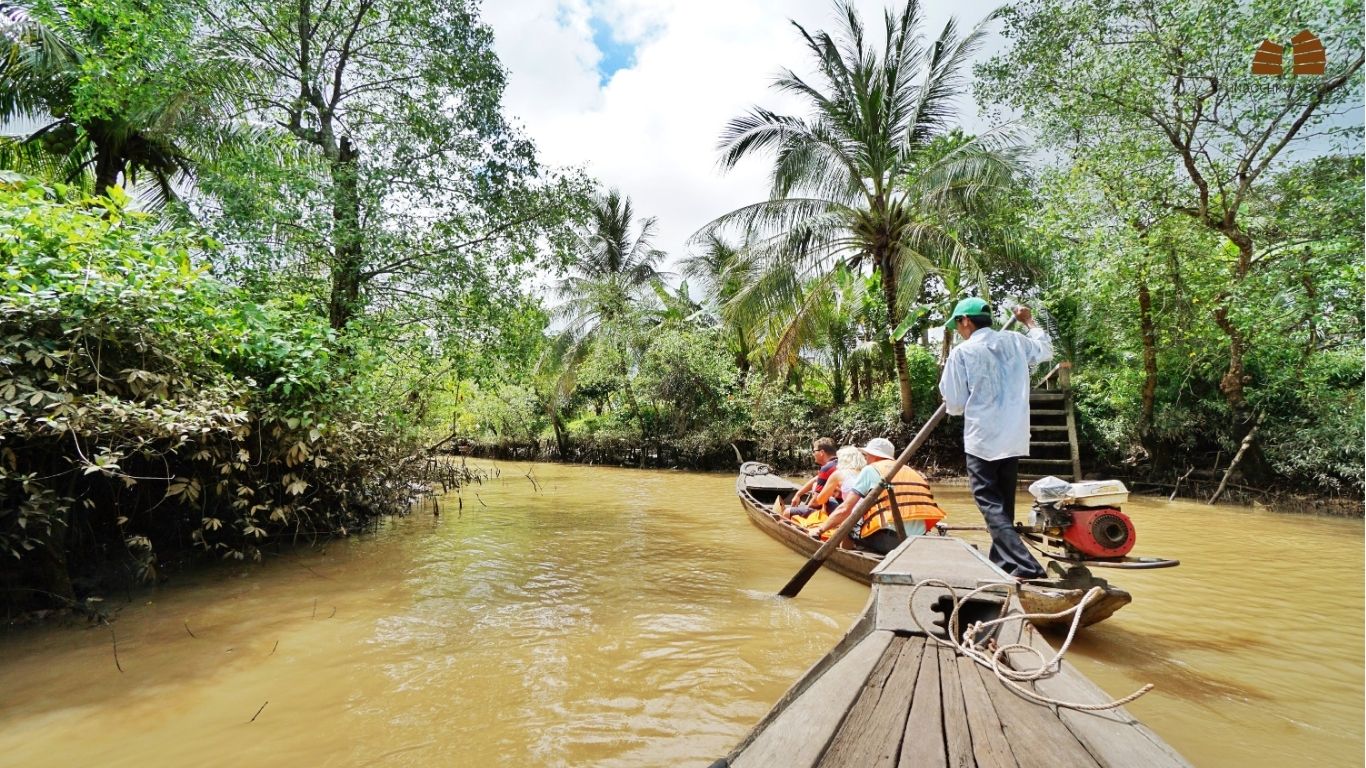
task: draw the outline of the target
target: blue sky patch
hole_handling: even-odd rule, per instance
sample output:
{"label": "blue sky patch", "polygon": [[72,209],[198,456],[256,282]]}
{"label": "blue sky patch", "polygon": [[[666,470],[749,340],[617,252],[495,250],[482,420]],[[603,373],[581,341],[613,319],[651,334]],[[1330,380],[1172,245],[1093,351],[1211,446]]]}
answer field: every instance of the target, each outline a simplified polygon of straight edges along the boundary
{"label": "blue sky patch", "polygon": [[634,66],[636,46],[630,43],[619,42],[611,27],[604,21],[595,15],[589,19],[593,42],[601,54],[597,67],[600,78],[600,85],[606,85],[616,71]]}

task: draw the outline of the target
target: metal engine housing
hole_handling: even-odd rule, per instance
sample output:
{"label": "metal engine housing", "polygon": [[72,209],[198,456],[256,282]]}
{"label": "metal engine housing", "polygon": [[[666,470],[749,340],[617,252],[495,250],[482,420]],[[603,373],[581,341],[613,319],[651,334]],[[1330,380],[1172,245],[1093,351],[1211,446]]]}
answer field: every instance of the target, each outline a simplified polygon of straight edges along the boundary
{"label": "metal engine housing", "polygon": [[1102,558],[1123,557],[1132,550],[1136,542],[1136,531],[1131,519],[1116,507],[1085,508],[1073,507],[1068,509],[1071,519],[1070,524],[1063,527],[1063,539],[1072,548],[1084,556]]}

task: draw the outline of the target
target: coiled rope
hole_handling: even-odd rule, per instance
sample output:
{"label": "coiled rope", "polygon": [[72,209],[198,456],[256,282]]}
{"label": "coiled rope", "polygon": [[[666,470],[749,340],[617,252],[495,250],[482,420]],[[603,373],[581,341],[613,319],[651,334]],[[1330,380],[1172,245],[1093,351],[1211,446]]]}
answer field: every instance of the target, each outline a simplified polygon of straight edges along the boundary
{"label": "coiled rope", "polygon": [[[1013,592],[1018,588],[1015,583],[995,582],[980,585],[961,598],[953,586],[939,579],[925,579],[914,585],[909,599],[912,617],[921,631],[940,645],[951,647],[993,672],[1000,681],[1021,696],[1036,703],[1083,711],[1099,711],[1117,708],[1135,700],[1154,688],[1150,682],[1127,696],[1101,704],[1087,704],[1063,701],[1042,695],[1021,684],[1048,678],[1060,672],[1062,658],[1072,643],[1086,605],[1104,591],[1098,587],[1090,588],[1076,606],[1060,612],[1048,614],[1011,613],[989,621],[974,622],[961,635],[957,632],[961,606],[982,591],[1005,585]],[[1073,615],[1066,639],[1051,659],[1046,659],[1043,653],[1033,646],[1021,643],[1002,644],[989,652],[986,630],[1006,622],[1039,619],[1059,619]],[[923,624],[914,607],[914,597],[925,586],[937,586],[947,589],[953,597],[953,608],[947,623],[948,640],[941,638]],[[1030,652],[1038,659],[1039,666],[1031,670],[1015,669],[1001,662],[1005,654],[1016,649]]]}

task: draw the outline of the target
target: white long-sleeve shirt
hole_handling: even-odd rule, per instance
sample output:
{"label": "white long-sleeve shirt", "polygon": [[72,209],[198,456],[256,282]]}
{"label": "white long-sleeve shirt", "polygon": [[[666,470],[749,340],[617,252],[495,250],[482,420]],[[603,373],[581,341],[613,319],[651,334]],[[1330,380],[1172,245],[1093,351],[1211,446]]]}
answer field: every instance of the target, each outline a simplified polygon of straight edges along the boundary
{"label": "white long-sleeve shirt", "polygon": [[978,329],[967,339],[951,351],[940,381],[940,390],[950,415],[964,415],[964,447],[967,454],[990,461],[1017,456],[1027,456],[1029,452],[1029,399],[1031,374],[1035,366],[1052,358],[1052,344],[1046,333],[1036,326],[1026,334],[999,332],[989,328]]}

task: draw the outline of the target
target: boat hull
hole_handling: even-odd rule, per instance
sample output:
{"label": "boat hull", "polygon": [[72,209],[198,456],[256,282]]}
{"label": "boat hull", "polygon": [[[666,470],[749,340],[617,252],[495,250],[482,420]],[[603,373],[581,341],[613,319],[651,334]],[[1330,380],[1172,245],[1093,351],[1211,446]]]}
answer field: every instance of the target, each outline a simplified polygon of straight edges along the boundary
{"label": "boat hull", "polygon": [[[770,473],[747,477],[760,480],[748,479],[743,470],[737,483],[737,495],[746,514],[754,525],[798,553],[809,557],[824,543],[810,535],[805,529],[775,514],[772,509],[774,500],[781,498],[788,504],[798,487],[786,480]],[[825,566],[847,577],[865,584],[871,584],[871,570],[881,562],[882,557],[859,551],[840,549],[830,554],[825,562]]]}

